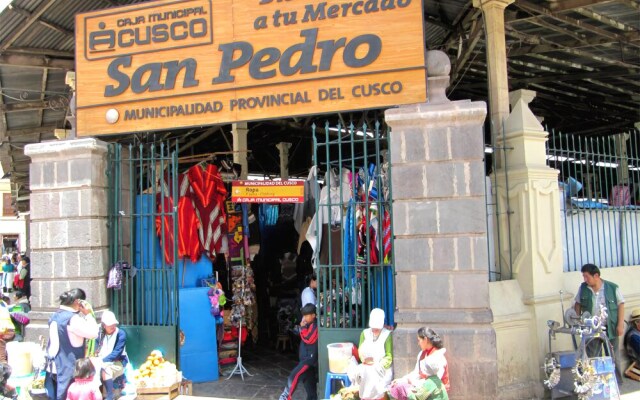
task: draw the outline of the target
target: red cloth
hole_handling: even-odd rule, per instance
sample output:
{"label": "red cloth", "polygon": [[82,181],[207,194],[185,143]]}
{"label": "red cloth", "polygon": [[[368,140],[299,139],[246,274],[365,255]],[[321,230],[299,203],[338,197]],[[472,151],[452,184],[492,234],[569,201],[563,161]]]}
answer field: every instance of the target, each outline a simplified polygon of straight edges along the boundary
{"label": "red cloth", "polygon": [[179,243],[178,249],[180,258],[189,257],[192,262],[197,262],[202,255],[203,249],[198,236],[198,230],[200,226],[200,222],[197,217],[193,203],[187,195],[190,189],[189,177],[185,174],[180,174],[179,179],[178,225]]}
{"label": "red cloth", "polygon": [[205,253],[212,261],[220,250],[223,229],[226,219],[224,211],[224,203],[227,193],[221,176],[216,166],[210,163],[205,169],[199,165],[194,166],[187,171],[191,187],[189,195],[193,203],[196,215],[200,223],[198,232],[201,244]]}
{"label": "red cloth", "polygon": [[383,218],[383,260],[386,265],[391,262],[390,258],[392,246],[391,229],[391,221],[390,214],[385,208]]}
{"label": "red cloth", "polygon": [[[168,175],[166,173],[160,182],[160,190],[156,196],[156,201],[158,210],[158,214],[156,217],[156,232],[160,241],[160,245],[163,251],[166,262],[170,265],[174,265],[174,249],[173,218],[171,215],[174,205],[171,181]],[[163,236],[163,230],[164,232],[164,239]]]}
{"label": "red cloth", "polygon": [[[198,237],[198,227],[200,223],[196,215],[191,198],[187,196],[189,189],[189,177],[185,174],[179,174],[178,179],[178,252],[179,258],[189,257],[192,262],[197,262],[201,255],[203,250]],[[162,242],[162,230],[164,230],[164,243],[161,243],[166,262],[172,266],[174,263],[174,252],[173,218],[170,214],[174,211],[174,201],[171,187],[167,174],[163,182],[161,180],[161,189],[157,196],[157,202],[158,214],[165,213],[164,217],[160,215],[156,216],[156,231],[159,238]]]}
{"label": "red cloth", "polygon": [[[189,257],[193,263],[198,261],[204,251],[212,261],[220,250],[222,234],[226,220],[224,212],[224,203],[227,193],[220,175],[215,165],[210,164],[205,168],[199,165],[192,167],[185,173],[178,176],[179,197],[177,210],[178,216],[178,254],[179,258]],[[158,214],[165,213],[164,217],[160,215],[156,216],[156,232],[161,241],[164,229],[164,241],[161,245],[166,262],[170,265],[174,265],[174,253],[173,217],[169,214],[173,212],[174,206],[174,201],[169,178],[166,174],[161,183],[161,189],[156,198]]]}

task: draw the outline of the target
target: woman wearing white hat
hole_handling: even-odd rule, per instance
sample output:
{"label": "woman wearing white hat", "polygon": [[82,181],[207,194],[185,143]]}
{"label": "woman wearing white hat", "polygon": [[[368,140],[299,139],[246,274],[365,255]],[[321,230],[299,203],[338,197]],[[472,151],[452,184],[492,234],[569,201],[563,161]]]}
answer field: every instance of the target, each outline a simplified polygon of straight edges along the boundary
{"label": "woman wearing white hat", "polygon": [[350,380],[359,386],[359,396],[361,400],[377,400],[385,397],[385,391],[392,379],[392,344],[391,331],[384,327],[385,314],[383,310],[376,308],[371,311],[369,319],[369,328],[364,330],[361,334],[358,349],[358,353],[361,363],[348,371]]}
{"label": "woman wearing white hat", "polygon": [[107,310],[103,312],[101,319],[102,327],[99,339],[99,348],[97,356],[101,371],[100,377],[105,387],[106,393],[105,400],[112,400],[114,397],[114,387],[113,380],[124,374],[124,368],[128,362],[126,347],[126,333],[118,328],[119,323],[113,312]]}

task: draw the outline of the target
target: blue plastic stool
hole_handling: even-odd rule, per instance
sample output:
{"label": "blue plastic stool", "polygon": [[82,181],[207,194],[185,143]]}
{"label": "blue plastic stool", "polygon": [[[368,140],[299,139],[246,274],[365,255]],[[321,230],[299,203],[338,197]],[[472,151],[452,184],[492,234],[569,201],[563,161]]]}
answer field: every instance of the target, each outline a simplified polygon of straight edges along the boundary
{"label": "blue plastic stool", "polygon": [[325,393],[324,398],[329,399],[331,395],[331,390],[333,380],[341,380],[346,388],[351,385],[350,379],[346,373],[335,373],[327,372],[326,378],[325,389]]}

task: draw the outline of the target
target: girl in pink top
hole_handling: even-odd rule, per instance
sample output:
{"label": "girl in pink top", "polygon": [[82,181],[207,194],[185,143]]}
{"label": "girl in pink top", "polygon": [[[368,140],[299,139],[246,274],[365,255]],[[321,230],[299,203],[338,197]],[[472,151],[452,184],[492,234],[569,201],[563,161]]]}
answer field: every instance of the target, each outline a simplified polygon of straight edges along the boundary
{"label": "girl in pink top", "polygon": [[75,360],[74,381],[70,386],[67,393],[67,400],[102,400],[103,398],[98,385],[94,382],[95,369],[89,357]]}

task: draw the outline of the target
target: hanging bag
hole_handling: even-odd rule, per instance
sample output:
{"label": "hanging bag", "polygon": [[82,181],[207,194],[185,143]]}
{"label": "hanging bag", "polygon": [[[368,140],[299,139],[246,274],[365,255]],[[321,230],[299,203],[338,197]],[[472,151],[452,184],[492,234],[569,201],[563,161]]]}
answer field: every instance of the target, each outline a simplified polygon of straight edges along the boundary
{"label": "hanging bag", "polygon": [[123,274],[122,269],[122,265],[120,262],[116,262],[110,269],[109,271],[107,283],[107,288],[111,289],[120,290],[122,287],[122,276]]}

